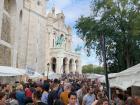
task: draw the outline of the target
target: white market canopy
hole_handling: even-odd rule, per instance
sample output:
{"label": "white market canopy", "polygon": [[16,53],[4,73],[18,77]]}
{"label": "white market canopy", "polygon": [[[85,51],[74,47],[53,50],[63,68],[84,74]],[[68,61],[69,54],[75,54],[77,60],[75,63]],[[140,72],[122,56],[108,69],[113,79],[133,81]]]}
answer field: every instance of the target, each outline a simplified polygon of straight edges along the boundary
{"label": "white market canopy", "polygon": [[36,78],[43,78],[43,75],[37,72],[33,72],[35,73],[32,75],[30,75],[26,74],[30,77],[29,78],[33,79]]}
{"label": "white market canopy", "polygon": [[12,67],[4,66],[0,66],[0,76],[18,76],[23,75],[27,72],[23,69],[20,69]]}
{"label": "white market canopy", "polygon": [[140,86],[140,64],[138,64],[136,65],[131,67],[121,72],[115,74],[113,77],[109,78],[110,83],[110,87],[115,87],[119,88],[123,90],[125,90],[129,87],[136,86]]}
{"label": "white market canopy", "polygon": [[[52,71],[49,71],[48,75],[48,79],[57,79],[61,78],[61,74],[56,73]],[[47,71],[45,71],[45,76],[47,76]]]}
{"label": "white market canopy", "polygon": [[92,74],[87,73],[89,74],[86,74],[86,77],[89,79],[94,79],[92,80],[98,79],[102,82],[105,80],[105,76],[100,74],[90,73]]}

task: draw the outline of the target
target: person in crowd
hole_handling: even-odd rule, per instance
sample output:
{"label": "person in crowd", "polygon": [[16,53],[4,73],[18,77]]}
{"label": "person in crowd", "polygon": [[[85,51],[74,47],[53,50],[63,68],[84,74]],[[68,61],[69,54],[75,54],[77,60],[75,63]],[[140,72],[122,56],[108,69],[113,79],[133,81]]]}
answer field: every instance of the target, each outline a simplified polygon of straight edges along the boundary
{"label": "person in crowd", "polygon": [[125,105],[135,105],[134,100],[131,96],[131,95],[128,94],[128,96],[125,102]]}
{"label": "person in crowd", "polygon": [[66,105],[60,100],[59,100],[55,102],[54,105]]}
{"label": "person in crowd", "polygon": [[43,86],[40,84],[36,84],[35,88],[36,87],[35,89],[36,91],[40,91],[42,94],[43,90]]}
{"label": "person in crowd", "polygon": [[54,79],[53,85],[52,86],[52,90],[49,92],[48,97],[48,105],[53,105],[54,103],[55,102],[59,100],[59,94],[58,96],[59,88],[59,83],[60,83],[58,79]]}
{"label": "person in crowd", "polygon": [[27,105],[27,103],[30,103],[32,102],[32,92],[30,88],[29,84],[26,84],[25,91],[26,100],[25,100]]}
{"label": "person in crowd", "polygon": [[64,83],[65,82],[61,81],[58,88],[58,96],[60,99],[60,95],[64,90]]}
{"label": "person in crowd", "polygon": [[104,98],[103,100],[102,98],[103,105],[109,105],[108,99]]}
{"label": "person in crowd", "polygon": [[6,99],[8,99],[11,91],[12,91],[11,86],[8,84],[4,84],[3,86],[3,90],[2,90],[5,94],[6,95]]}
{"label": "person in crowd", "polygon": [[82,105],[92,105],[92,104],[95,100],[96,98],[94,94],[94,88],[91,84],[91,86],[89,86],[88,92],[83,98],[83,100]]}
{"label": "person in crowd", "polygon": [[41,98],[41,102],[46,103],[44,104],[48,104],[47,100],[48,102],[48,96],[49,92],[48,94],[49,90],[49,84],[44,84],[43,86],[43,90],[44,90]]}
{"label": "person in crowd", "polygon": [[[101,103],[101,100],[106,98],[102,92],[98,92],[100,93],[97,93],[97,98],[96,99],[92,104],[92,105],[96,105],[98,103]],[[99,101],[100,102],[98,102],[98,101]]]}
{"label": "person in crowd", "polygon": [[32,97],[32,90],[31,92],[29,84],[26,84],[25,91],[26,98],[27,97]]}
{"label": "person in crowd", "polygon": [[0,92],[0,105],[6,105],[6,96],[4,92]]}
{"label": "person in crowd", "polygon": [[78,105],[77,102],[77,94],[74,92],[70,92],[68,95],[69,103],[66,105]]}
{"label": "person in crowd", "polygon": [[137,96],[136,96],[133,98],[134,100],[135,105],[140,105],[140,98]]}
{"label": "person in crowd", "polygon": [[83,83],[81,87],[77,92],[77,97],[79,101],[79,104],[82,105],[82,101],[84,96],[87,92],[86,85],[84,84]]}
{"label": "person in crowd", "polygon": [[108,101],[105,97],[104,99],[101,99],[92,104],[93,105],[109,105]]}
{"label": "person in crowd", "polygon": [[35,91],[37,92],[34,92],[32,96],[33,104],[34,105],[48,105],[46,104],[42,102],[41,103],[41,99],[42,93],[39,91]]}
{"label": "person in crowd", "polygon": [[16,93],[14,92],[12,92],[9,97],[9,104],[12,105],[19,105],[18,101],[16,99]]}
{"label": "person in crowd", "polygon": [[18,101],[19,105],[25,105],[25,93],[23,89],[23,86],[21,84],[17,86],[16,97],[16,98]]}
{"label": "person in crowd", "polygon": [[64,92],[61,93],[60,96],[61,101],[66,105],[68,104],[68,95],[71,91],[71,84],[70,83],[66,83],[64,86]]}
{"label": "person in crowd", "polygon": [[117,105],[125,105],[125,103],[123,99],[123,95],[121,94],[117,94],[114,98],[114,104]]}

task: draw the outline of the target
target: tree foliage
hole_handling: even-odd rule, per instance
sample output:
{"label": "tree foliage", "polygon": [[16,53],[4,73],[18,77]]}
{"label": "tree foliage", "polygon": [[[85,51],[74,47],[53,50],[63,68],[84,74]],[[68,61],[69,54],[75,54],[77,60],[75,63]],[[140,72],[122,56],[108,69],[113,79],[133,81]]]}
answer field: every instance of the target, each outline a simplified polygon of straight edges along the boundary
{"label": "tree foliage", "polygon": [[95,66],[91,64],[87,65],[84,65],[82,68],[82,73],[93,73],[100,74],[104,74],[104,70],[103,67],[97,66]]}
{"label": "tree foliage", "polygon": [[91,64],[87,65],[84,65],[82,68],[82,73],[93,73],[93,65]]}
{"label": "tree foliage", "polygon": [[94,49],[101,62],[102,62],[102,55],[101,36],[104,35],[106,39],[105,41],[106,45],[106,50],[107,64],[108,64],[110,68],[110,72],[118,72],[123,70],[140,62],[140,11],[140,4],[139,0],[92,0],[91,5],[92,15],[88,17],[84,17],[82,16],[77,20],[75,28],[77,29],[77,32],[80,38],[85,41],[85,46],[87,50],[88,54],[90,54],[91,49]]}

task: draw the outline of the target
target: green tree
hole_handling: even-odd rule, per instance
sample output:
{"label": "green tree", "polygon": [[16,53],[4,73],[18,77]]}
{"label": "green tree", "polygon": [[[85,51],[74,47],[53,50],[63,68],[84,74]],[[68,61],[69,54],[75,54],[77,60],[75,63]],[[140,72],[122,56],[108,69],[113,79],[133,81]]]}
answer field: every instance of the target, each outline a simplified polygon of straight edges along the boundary
{"label": "green tree", "polygon": [[103,67],[98,66],[90,64],[88,65],[84,65],[82,68],[82,73],[93,73],[100,74],[104,74],[104,70]]}
{"label": "green tree", "polygon": [[87,65],[84,65],[82,68],[82,73],[93,73],[93,65],[91,64]]}
{"label": "green tree", "polygon": [[105,72],[103,67],[98,66],[98,67],[93,68],[93,73],[98,74],[104,74]]}
{"label": "green tree", "polygon": [[101,43],[102,39],[102,35],[104,35],[106,39],[105,41],[106,43],[106,51],[107,63],[109,64],[110,68],[110,72],[118,72],[136,64],[140,62],[140,11],[140,4],[139,0],[92,0],[91,5],[92,15],[88,17],[84,17],[82,16],[77,20],[75,28],[76,28],[78,33],[79,37],[85,41],[85,46],[87,49],[88,54],[90,54],[91,49],[95,49],[96,53],[102,63],[102,48]]}

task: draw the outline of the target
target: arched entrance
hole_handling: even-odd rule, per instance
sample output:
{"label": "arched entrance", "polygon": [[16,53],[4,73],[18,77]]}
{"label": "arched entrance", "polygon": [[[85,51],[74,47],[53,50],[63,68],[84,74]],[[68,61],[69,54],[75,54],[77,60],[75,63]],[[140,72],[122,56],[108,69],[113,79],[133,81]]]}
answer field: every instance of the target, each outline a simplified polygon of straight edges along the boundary
{"label": "arched entrance", "polygon": [[51,68],[53,72],[56,72],[56,58],[54,56],[51,60]]}
{"label": "arched entrance", "polygon": [[74,60],[72,59],[70,59],[69,64],[69,72],[72,72],[73,70],[73,66]]}
{"label": "arched entrance", "polygon": [[63,73],[66,73],[67,63],[68,59],[65,57],[63,60]]}

